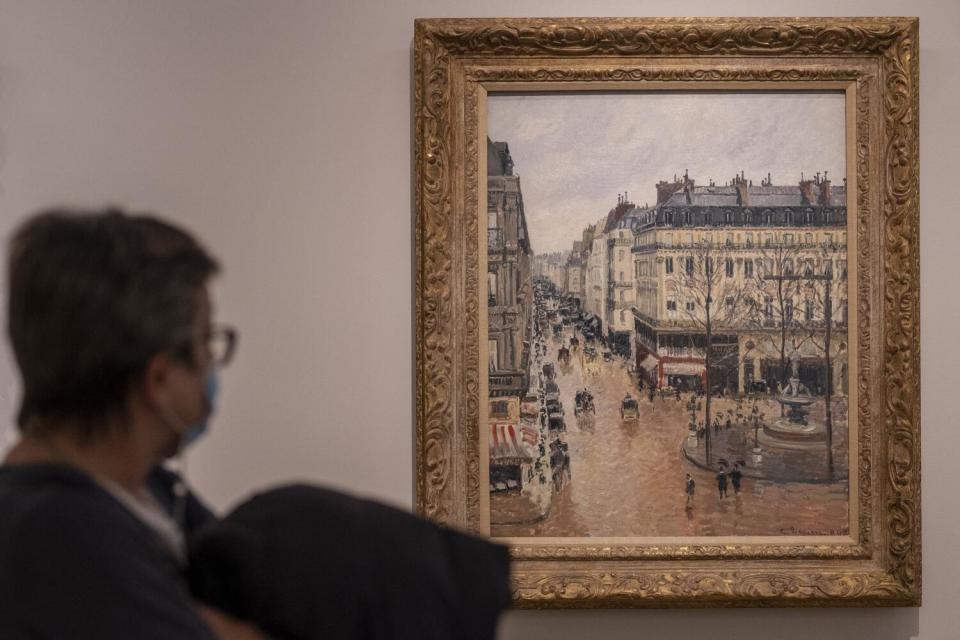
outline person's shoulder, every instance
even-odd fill
[[[0,593],[18,602],[40,602],[41,583],[46,590],[85,589],[82,576],[99,575],[122,566],[142,552],[138,541],[143,538],[136,521],[109,495],[90,478],[79,472],[63,468],[46,468],[0,469],[0,509],[4,514],[0,527]]]
[[[0,527],[0,571],[9,575],[28,573],[38,566],[59,566],[66,575],[72,568],[98,565],[104,569],[126,566],[129,561],[153,560],[150,564],[164,564],[162,552],[148,534],[147,527],[89,476],[81,472],[65,468],[17,470],[13,473],[0,472],[0,509],[4,514]]]
[[[0,508],[7,516],[3,524],[10,524],[10,515],[24,518],[37,513],[47,514],[52,517],[68,517],[79,509],[87,509],[92,506],[99,507],[108,505],[107,496],[91,477],[79,471],[60,465],[36,464],[0,468]]]
[[[75,548],[85,542],[95,541],[108,550],[127,527],[135,527],[136,523],[124,509],[91,478],[80,472],[61,467],[39,467],[32,468],[0,469],[0,510],[5,514],[0,529],[0,554],[6,549],[22,550],[43,547],[45,553],[57,553],[66,548]]]
[[[175,561],[157,542],[148,527],[90,477],[68,469],[27,469],[11,472],[0,468],[0,509],[5,514],[0,523],[0,638],[27,628],[45,637],[96,638],[211,638],[210,633],[194,612]]]

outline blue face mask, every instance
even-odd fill
[[[206,377],[204,389],[204,393],[205,415],[200,421],[187,427],[182,436],[182,446],[185,448],[190,446],[203,436],[208,430],[208,426],[209,420],[215,409],[216,400],[219,390],[219,382],[218,369],[215,367],[210,369]]]

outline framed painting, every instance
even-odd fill
[[[512,547],[514,601],[519,607],[812,606],[919,605],[920,578],[918,21],[911,18],[614,19],[418,19],[415,29],[416,387],[416,482],[418,511],[439,522],[490,537]]]

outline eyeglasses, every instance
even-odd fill
[[[214,325],[207,336],[207,345],[211,355],[212,363],[216,366],[224,366],[231,361],[235,352],[238,339],[238,333],[236,329],[227,325]]]

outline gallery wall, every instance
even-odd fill
[[[920,609],[511,612],[502,623],[503,639],[736,637],[740,640],[817,638],[942,639],[958,637],[960,589],[952,574],[960,568],[955,463],[960,446],[956,402],[959,302],[956,292],[956,161],[960,84],[958,78],[960,10],[954,2],[808,0],[802,3],[741,2],[489,1],[410,1],[98,0],[89,2],[0,0],[0,240],[29,212],[52,204],[118,205],[161,213],[192,228],[223,262],[226,271],[216,284],[217,317],[240,329],[239,355],[223,377],[222,405],[209,435],[189,458],[189,474],[195,487],[220,509],[267,485],[296,480],[325,483],[410,508],[413,498],[411,247],[412,37],[415,17],[561,15],[920,15],[921,23],[922,286],[924,606]],[[10,444],[18,389],[7,343],[0,348],[0,451]]]

